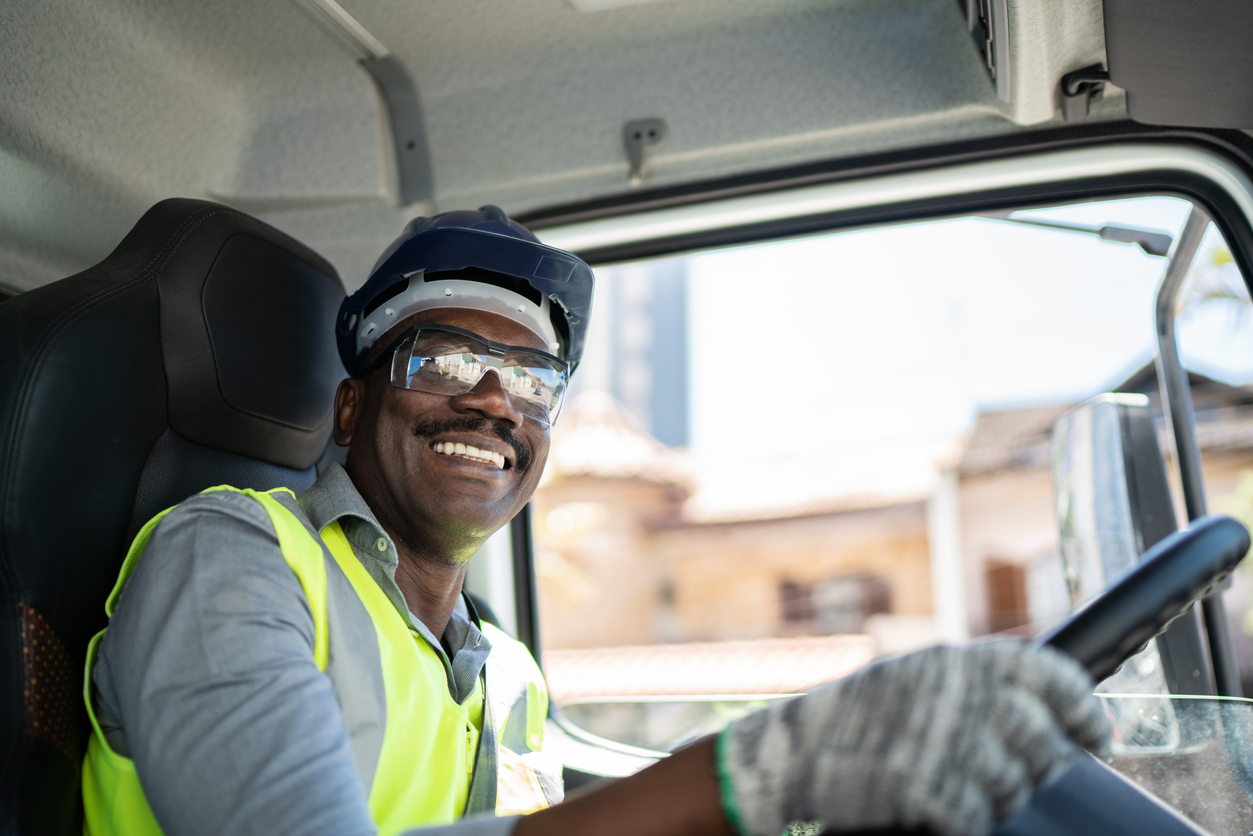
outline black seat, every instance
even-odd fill
[[[315,479],[318,461],[329,449],[333,392],[343,374],[334,345],[333,322],[344,291],[332,265],[295,240],[235,209],[203,201],[174,199],[153,206],[108,258],[90,270],[0,303],[0,834],[81,834],[78,772],[86,738],[81,677],[87,641],[104,626],[103,604],[134,531],[155,513],[212,484],[304,490]]]

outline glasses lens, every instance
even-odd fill
[[[506,359],[506,364],[499,369],[502,387],[509,396],[511,401],[519,411],[547,425],[555,419],[566,384],[564,370],[556,369],[543,358],[520,354]],[[509,365],[509,360],[514,360],[517,365]]]
[[[488,346],[476,340],[447,332],[422,330],[399,346],[393,358],[392,383],[401,388],[441,395],[453,396],[471,391],[488,371],[496,372],[502,389],[518,411],[547,426],[555,419],[566,385],[566,370],[543,356],[521,351],[508,351],[502,355],[490,353]]]

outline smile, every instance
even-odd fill
[[[486,450],[481,450],[475,447],[461,443],[443,442],[437,442],[432,445],[432,449],[437,453],[445,455],[453,455],[486,464],[491,464],[501,470],[505,469],[505,457],[501,454]]]

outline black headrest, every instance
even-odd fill
[[[54,799],[77,788],[76,760],[82,731],[63,729],[81,700],[81,673],[87,640],[104,625],[103,602],[116,576],[133,523],[207,485],[233,482],[242,487],[306,486],[330,436],[333,393],[342,373],[334,341],[334,320],[344,292],[331,264],[290,237],[232,208],[202,201],[175,199],[154,205],[107,259],[82,273],[0,303],[0,741],[13,741],[14,751],[0,754],[0,832],[61,832],[74,823],[42,818],[38,827],[17,827],[14,819],[62,808]],[[37,718],[59,717],[56,733]],[[24,798],[43,798],[34,808]]]
[[[176,244],[153,272],[160,291],[161,346],[169,390],[169,427],[189,441],[292,468],[305,468],[315,463],[329,439],[332,393],[343,375],[333,341],[334,320],[344,293],[333,268],[315,253],[275,230],[233,209],[200,202],[168,200],[149,212],[110,260],[121,255],[133,237],[141,242],[163,237],[164,230],[177,222]],[[186,217],[166,209],[192,209]],[[162,229],[146,229],[150,219]]]

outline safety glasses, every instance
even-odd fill
[[[488,372],[494,372],[514,408],[524,415],[547,427],[556,419],[569,378],[569,365],[560,358],[539,350],[493,342],[467,330],[441,325],[421,325],[407,331],[397,342],[391,354],[391,384],[399,388],[447,396],[464,394],[474,389]],[[385,351],[379,361],[388,356]]]

